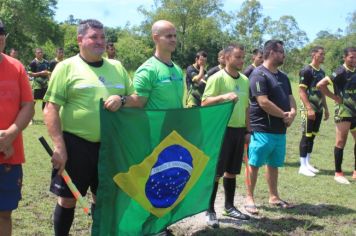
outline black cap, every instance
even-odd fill
[[[2,21],[0,19],[0,34],[5,34],[5,27]]]

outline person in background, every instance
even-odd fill
[[[260,49],[254,49],[252,53],[252,61],[253,63],[246,68],[243,73],[245,75],[248,77],[249,77],[252,72],[256,67],[260,66],[263,62],[263,51]]]
[[[56,51],[56,57],[52,60],[49,62],[49,71],[52,72],[53,72],[54,69],[58,63],[64,60],[64,52],[63,48],[57,48]]]
[[[224,49],[223,49],[219,51],[218,55],[218,59],[219,65],[216,66],[208,70],[207,74],[206,75],[207,78],[206,79],[208,80],[210,76],[214,74],[219,71],[225,67],[225,53]]]
[[[108,42],[106,46],[106,53],[108,58],[111,59],[116,59],[116,49],[114,43],[110,42]]]

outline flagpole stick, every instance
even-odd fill
[[[85,213],[89,216],[90,216],[89,207],[87,202],[83,196],[82,196],[77,188],[72,181],[72,180],[65,169],[62,173],[61,175],[68,187],[80,206],[82,207]],[[39,140],[49,155],[51,158],[53,154],[53,153],[52,149],[50,147],[44,137],[40,137]]]

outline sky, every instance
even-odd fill
[[[319,31],[324,30],[335,34],[338,28],[345,30],[348,23],[346,19],[350,13],[356,10],[355,0],[264,0],[259,0],[263,7],[263,16],[270,16],[273,20],[277,20],[284,15],[292,15],[296,20],[300,28],[306,32],[310,42],[314,39]],[[55,18],[56,21],[61,22],[65,21],[71,13],[76,18],[83,19],[94,18],[100,20],[105,26],[114,27],[122,27],[129,22],[131,26],[140,24],[144,19],[142,15],[136,10],[140,5],[144,6],[148,10],[152,8],[154,0],[58,0]],[[223,9],[228,12],[236,12],[241,6],[242,0],[222,0],[224,5]]]

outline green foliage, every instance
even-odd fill
[[[10,35],[7,41],[7,48],[11,48],[13,47],[18,49],[20,57],[25,63],[33,58],[33,48],[43,45],[49,40],[56,44],[61,38],[61,37],[58,25],[53,21],[54,11],[57,1],[53,0],[0,0],[0,17],[5,23],[7,30]]]

